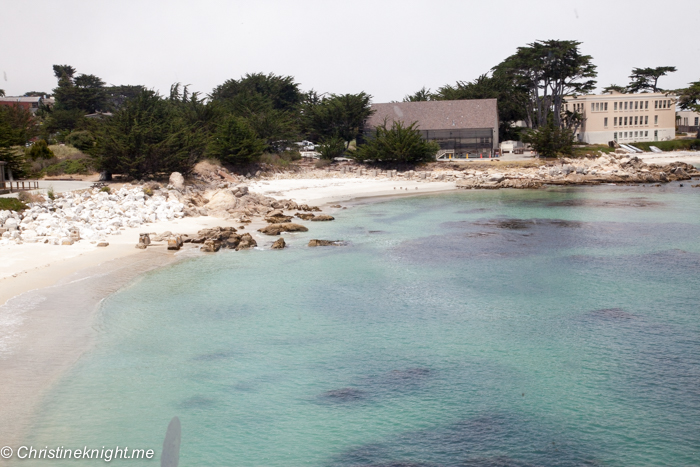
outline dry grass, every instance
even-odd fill
[[[18,198],[20,202],[27,203],[40,203],[46,201],[44,197],[38,193],[32,193],[27,191],[23,191],[18,194]]]
[[[54,154],[54,155],[58,160],[71,159],[81,159],[87,157],[79,150],[72,146],[68,145],[50,145],[49,148]]]

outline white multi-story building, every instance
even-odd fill
[[[568,96],[564,105],[564,110],[575,111],[583,115],[583,123],[576,135],[579,141],[591,144],[605,144],[611,141],[631,143],[642,141],[656,141],[671,140],[675,138],[676,113],[675,108],[677,97],[659,93],[626,94],[615,92],[609,94],[574,96]]]

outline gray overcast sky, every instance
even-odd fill
[[[52,72],[52,64],[70,64],[80,73],[95,74],[110,84],[142,84],[166,94],[174,81],[192,85],[191,89],[207,93],[228,78],[238,78],[245,73],[260,72],[294,76],[304,90],[339,93],[367,91],[376,103],[400,99],[425,85],[431,89],[460,80],[472,80],[513,53],[516,48],[538,39],[565,39],[582,41],[581,51],[592,56],[598,68],[598,85],[626,84],[632,67],[676,66],[679,71],[659,81],[663,88],[677,88],[700,79],[700,40],[695,27],[700,23],[700,3],[696,0],[656,1],[576,0],[480,1],[364,0],[344,1],[296,0],[277,1],[269,0],[143,0],[139,1],[51,0],[0,0],[0,86],[9,95],[19,95],[31,90],[50,92],[57,84]]]

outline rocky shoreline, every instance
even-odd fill
[[[292,222],[293,218],[313,222],[334,220],[333,216],[321,212],[321,208],[298,203],[290,199],[277,199],[253,192],[248,188],[251,180],[269,183],[273,180],[295,178],[368,178],[376,180],[431,182],[454,182],[457,189],[539,188],[546,185],[593,185],[605,183],[623,184],[640,183],[658,184],[686,180],[700,176],[700,172],[690,164],[676,162],[663,166],[645,163],[637,157],[612,154],[593,158],[565,159],[518,167],[501,167],[497,162],[478,169],[466,165],[459,169],[436,166],[430,171],[406,171],[370,169],[353,163],[341,163],[331,169],[308,168],[282,173],[260,173],[244,176],[236,175],[223,168],[208,164],[205,170],[197,170],[188,184],[180,173],[172,173],[167,186],[155,182],[126,184],[118,188],[95,188],[63,194],[55,198],[33,203],[24,212],[0,211],[0,245],[28,243],[43,243],[55,245],[69,245],[84,241],[106,247],[110,235],[119,235],[127,228],[147,227],[149,223],[192,217],[207,216],[227,220],[241,227],[255,219],[266,222],[268,226],[258,229],[261,234],[277,236],[283,232],[308,231],[308,227]],[[238,250],[255,247],[257,243],[250,233],[241,234],[234,228],[224,231],[200,231],[196,237],[170,233],[162,240],[167,241],[170,249],[178,249],[185,243],[201,244],[202,251],[218,251],[221,247]],[[145,248],[151,243],[144,236],[157,234],[143,234],[136,247]],[[275,248],[285,248],[280,241]]]
[[[507,171],[488,171],[468,170],[464,172],[462,178],[455,183],[458,188],[469,189],[476,188],[487,189],[510,188],[537,188],[547,185],[596,185],[605,183],[624,184],[650,183],[655,184],[687,180],[700,176],[700,172],[694,166],[681,162],[674,162],[664,166],[645,163],[637,157],[611,156],[605,155],[597,158],[563,159],[535,168]]]

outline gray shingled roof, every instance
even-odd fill
[[[372,128],[383,123],[386,116],[389,126],[395,121],[402,121],[407,124],[417,121],[420,130],[427,130],[481,128],[494,128],[498,126],[497,99],[479,99],[477,100],[428,101],[392,103],[372,104],[372,108],[376,112],[366,121],[366,128]]]

